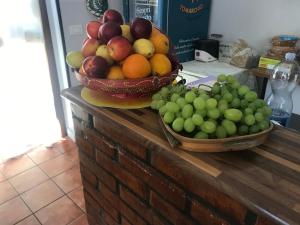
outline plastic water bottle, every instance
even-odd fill
[[[271,95],[267,99],[267,104],[271,107],[273,111],[272,115],[270,119],[278,123],[283,126],[286,126],[287,122],[291,115],[293,108],[292,94],[297,85],[298,80],[299,76],[299,65],[295,61],[296,53],[287,53],[284,60],[276,66],[274,67],[274,71],[270,78],[270,83],[272,91]]]

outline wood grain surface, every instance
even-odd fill
[[[64,91],[62,96],[79,106],[83,108],[94,115],[102,116],[118,123],[138,136],[146,140],[150,150],[153,146],[171,155],[187,162],[189,166],[182,169],[184,170],[197,172],[195,176],[198,176],[206,182],[221,191],[259,215],[266,217],[279,224],[300,224],[300,136],[298,132],[278,127],[273,130],[268,139],[263,145],[245,151],[220,153],[195,153],[187,152],[177,148],[171,148],[160,127],[158,120],[158,115],[153,111],[149,109],[129,110],[122,110],[106,108],[98,108],[90,105],[80,98],[81,85]]]

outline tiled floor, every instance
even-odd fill
[[[76,146],[71,140],[67,138],[56,143],[50,147],[40,146],[23,155],[0,164],[0,225],[39,225],[43,224],[50,225],[88,225],[85,213],[84,201],[78,159],[78,154]]]

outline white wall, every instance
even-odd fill
[[[64,33],[66,48],[67,52],[72,51],[80,50],[83,42],[86,37],[85,28],[87,22],[91,20],[96,20],[96,18],[87,11],[85,0],[60,0],[59,2],[60,6],[62,21]],[[123,0],[109,0],[109,7],[117,10],[122,13],[123,11]],[[71,76],[71,85],[74,86],[78,85],[79,83],[74,76]],[[76,29],[76,32],[72,34],[71,33],[74,28]]]
[[[210,33],[218,33],[224,35],[223,40],[226,41],[233,41],[239,38],[245,39],[248,43],[251,46],[262,53],[272,37],[279,34],[292,34],[300,37],[300,0],[212,0],[212,8],[210,20]],[[300,98],[300,87],[298,86],[293,94],[294,106],[294,113],[300,114],[300,101],[296,101]],[[268,94],[270,91],[268,88]]]

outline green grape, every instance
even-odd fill
[[[248,101],[250,102],[254,102],[257,98],[257,93],[253,91],[250,91],[246,93],[244,98]]]
[[[240,87],[240,83],[237,81],[235,81],[235,82],[231,84],[231,86],[233,89],[237,89],[237,91]]]
[[[162,99],[162,95],[158,93],[157,93],[152,96],[152,100],[161,100]]]
[[[242,99],[240,105],[241,108],[244,109],[248,107],[248,101],[244,99]]]
[[[231,109],[227,109],[224,114],[225,118],[228,120],[236,122],[240,121],[242,118],[243,114],[240,110],[232,108]]]
[[[181,109],[187,104],[187,103],[185,99],[186,98],[180,97],[176,100],[177,106],[178,104]]]
[[[225,82],[226,80],[226,75],[222,74],[218,76],[217,81],[220,82]]]
[[[259,126],[261,131],[265,130],[269,128],[270,122],[268,120],[264,120],[260,122],[259,121],[258,126]]]
[[[207,113],[208,112],[204,109],[200,110],[196,110],[196,114],[198,114],[202,116],[204,119],[206,117]]]
[[[244,110],[244,114],[247,115],[252,115],[254,112],[252,108],[247,108]]]
[[[246,115],[244,119],[245,124],[249,126],[251,126],[255,123],[255,119],[254,115],[250,114],[248,115]]]
[[[188,103],[192,103],[196,97],[196,95],[193,91],[189,91],[188,92],[187,91],[185,95],[185,99]]]
[[[213,122],[209,121],[205,121],[201,126],[201,130],[206,133],[209,134],[211,134],[215,132],[216,128],[216,126]]]
[[[218,108],[220,112],[220,113],[224,114],[225,111],[229,108],[228,104],[226,100],[220,100],[218,103]]]
[[[238,98],[238,95],[236,90],[234,89],[230,91],[231,95],[232,93],[233,99]]]
[[[249,128],[249,132],[250,134],[254,134],[260,132],[260,129],[259,125],[255,124],[253,125]]]
[[[188,104],[184,106],[182,110],[182,115],[184,119],[186,119],[192,116],[193,114],[193,106],[190,104]]]
[[[209,109],[207,114],[209,118],[214,119],[218,119],[220,116],[220,111],[216,108],[212,108],[214,109]]]
[[[241,125],[238,129],[238,134],[241,135],[247,135],[249,131],[249,129],[247,125]]]
[[[158,100],[153,100],[151,103],[150,108],[151,106],[151,109],[157,110],[158,108],[157,109],[158,104]]]
[[[225,119],[222,121],[222,125],[225,129],[228,135],[231,136],[235,134],[236,134],[237,130],[237,128],[234,122],[233,122],[229,120]]]
[[[204,89],[198,88],[198,95],[204,94],[208,94],[207,93]]]
[[[194,138],[199,139],[208,139],[209,137],[208,138],[208,134],[205,133],[201,131],[197,133],[196,134],[194,137]]]
[[[263,114],[264,114],[264,109],[262,108],[258,108],[257,107],[256,112]]]
[[[189,118],[185,120],[184,123],[184,130],[189,133],[193,132],[195,129],[195,124],[193,122],[192,118]]]
[[[217,121],[211,118],[210,118],[206,121],[209,121],[215,124],[216,128],[218,124],[218,122]]]
[[[166,104],[164,100],[158,100],[157,104],[157,108],[158,110],[163,106]]]
[[[257,108],[261,108],[265,106],[266,104],[264,100],[260,99],[256,99],[254,102],[254,103],[256,107]]]
[[[184,119],[180,117],[179,117],[175,119],[172,124],[172,127],[175,132],[181,132],[183,130],[184,124]]]
[[[262,122],[264,119],[264,114],[261,112],[256,112],[254,116],[255,116],[255,120],[258,122]]]
[[[163,118],[165,123],[169,124],[172,123],[175,118],[175,116],[173,112],[167,111],[164,116]]]
[[[218,103],[216,99],[212,98],[210,98],[206,100],[206,105],[207,109],[211,109],[216,108]]]
[[[203,121],[204,123],[203,117],[199,114],[195,114],[192,116],[192,120],[194,124],[198,126],[202,125]]]
[[[163,116],[164,116],[167,111],[167,108],[165,104],[164,106],[160,107],[159,112],[160,115]]]
[[[231,103],[231,107],[234,108],[239,108],[241,103],[240,99],[238,98],[234,98]]]
[[[217,101],[221,100],[222,96],[218,94],[216,95],[214,95],[214,99],[218,100]]]
[[[250,90],[249,87],[245,85],[241,85],[238,90],[239,97],[240,96],[245,96],[247,92],[251,91]]]
[[[237,82],[235,77],[232,75],[227,75],[226,80],[229,84],[233,84],[233,83]]]
[[[172,93],[171,100],[172,102],[176,102],[179,97],[180,99],[180,95],[178,93],[174,93],[173,95]]]
[[[206,103],[204,99],[200,97],[198,97],[194,99],[193,104],[196,110],[200,110],[205,109],[206,105]]]
[[[214,95],[219,94],[221,92],[221,88],[219,84],[214,84],[211,90]]]
[[[182,117],[182,115],[181,111],[178,111],[175,115],[176,118],[181,117]]]
[[[263,108],[263,112],[265,116],[271,116],[272,114],[272,109],[268,106],[264,106]]]
[[[249,105],[248,103],[248,108],[250,108],[254,111],[256,111],[256,107],[254,103],[250,103]]]
[[[233,99],[233,97],[231,93],[228,92],[223,95],[223,99],[225,99],[229,104]]]
[[[227,133],[225,128],[221,126],[217,126],[215,134],[218,139],[222,139],[227,137]]]
[[[163,98],[166,98],[169,94],[169,89],[166,87],[164,87],[160,90],[159,94],[160,93]]]
[[[221,96],[223,96],[227,93],[230,93],[227,87],[223,86],[221,89]]]
[[[180,109],[179,105],[175,104],[177,103],[171,102],[167,102],[166,107],[168,111],[175,113],[179,111]]]
[[[204,94],[200,94],[199,97],[205,100],[205,101],[210,98],[206,93]]]

